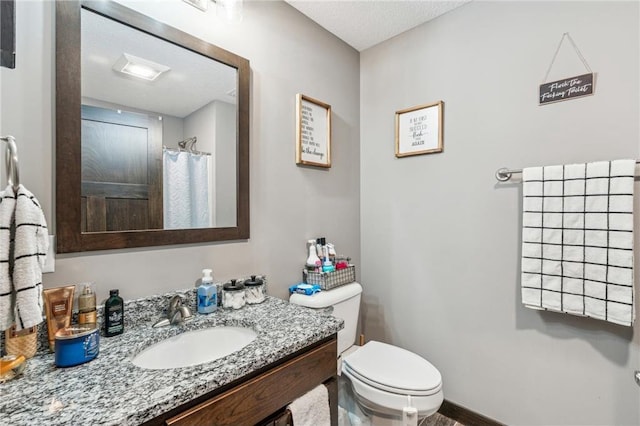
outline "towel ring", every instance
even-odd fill
[[[20,183],[19,178],[18,161],[17,146],[15,142],[15,137],[8,135],[8,136],[0,137],[0,140],[7,142],[7,146],[6,150],[5,161],[7,173],[7,180],[8,184],[12,186],[16,192]]]

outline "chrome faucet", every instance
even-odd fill
[[[164,318],[162,318],[153,325],[153,327],[160,327],[172,324],[180,324],[184,323],[193,319],[192,313],[188,307],[183,304],[184,300],[183,296],[176,295],[171,298],[169,302],[169,306],[167,310],[167,316]]]

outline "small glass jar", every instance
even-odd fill
[[[266,290],[264,282],[262,278],[252,275],[250,279],[247,279],[244,283],[245,288],[246,304],[258,304],[264,302],[266,299]]]
[[[238,309],[242,308],[245,304],[245,288],[243,284],[238,282],[234,279],[229,282],[224,284],[222,292],[222,304],[223,308],[228,309]]]

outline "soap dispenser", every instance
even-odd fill
[[[210,269],[203,269],[201,283],[197,289],[198,301],[197,307],[198,313],[203,314],[211,313],[217,310],[217,286],[213,283],[212,270]]]

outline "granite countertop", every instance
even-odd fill
[[[186,324],[155,328],[150,327],[157,318],[157,306],[160,295],[152,302],[156,310],[152,315],[137,316],[135,322],[129,318],[122,335],[109,338],[100,337],[100,354],[92,362],[69,368],[55,368],[53,354],[40,354],[29,360],[22,376],[0,385],[0,425],[67,424],[136,425],[153,418],[296,352],[335,333],[343,327],[343,321],[272,297],[257,305],[248,305],[236,311],[220,310],[208,315],[194,314],[194,320]],[[146,370],[133,365],[130,358],[151,344],[185,331],[221,325],[250,327],[259,335],[254,341],[242,349],[223,358],[196,366],[164,370]],[[133,312],[125,303],[125,316]]]

